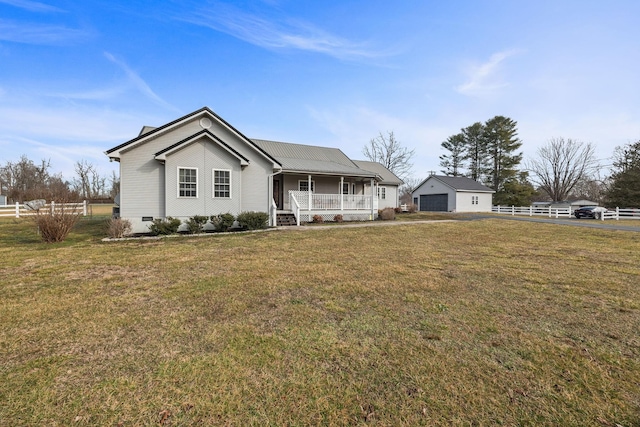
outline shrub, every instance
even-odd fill
[[[252,212],[243,212],[238,215],[236,219],[241,227],[248,230],[264,229],[267,228],[269,216],[266,212]]]
[[[395,207],[394,210],[396,214],[398,214],[402,213],[402,208],[400,207]]]
[[[379,212],[379,217],[383,220],[394,220],[395,218],[395,212],[394,208],[388,207],[383,209],[383,210]]]
[[[40,209],[36,211],[36,215],[33,217],[43,241],[47,243],[55,243],[64,241],[79,219],[83,211],[75,208],[65,208],[65,203],[58,203],[53,210],[45,209]]]
[[[409,204],[408,207],[408,211],[409,213],[413,213],[417,212],[418,208],[419,207],[415,204]]]
[[[209,218],[216,231],[223,232],[227,231],[234,223],[235,219],[234,215],[228,213],[223,214],[213,215]]]
[[[169,217],[165,219],[154,219],[152,223],[149,227],[150,232],[154,235],[166,235],[173,234],[177,233],[179,226],[180,228],[181,223],[180,219]]]
[[[107,233],[108,237],[113,238],[121,238],[131,233],[132,227],[130,220],[119,218],[110,218],[107,222]]]
[[[323,217],[320,215],[314,215],[312,221],[314,223],[323,223],[324,221]]]
[[[336,214],[334,217],[334,221],[340,223],[344,221],[343,216],[342,214]]]
[[[194,234],[202,232],[204,226],[208,220],[208,216],[203,216],[195,215],[186,220],[185,223],[187,227],[187,233]]]

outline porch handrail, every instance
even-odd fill
[[[271,223],[270,225],[275,227],[277,224],[277,205],[274,199],[271,199],[270,215],[270,219]]]
[[[300,224],[300,205],[297,200],[293,191],[289,191],[289,194],[290,206],[296,219],[296,225],[299,226]]]

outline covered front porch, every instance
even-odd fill
[[[320,194],[307,191],[295,191],[291,190],[289,193],[289,203],[290,209],[297,221],[297,225],[302,221],[312,222],[314,216],[318,215],[322,217],[324,221],[333,221],[337,215],[341,215],[344,220],[352,221],[359,220],[372,220],[377,218],[377,197],[370,195],[360,195]]]
[[[341,215],[344,221],[363,221],[377,219],[378,213],[377,181],[372,178],[356,177],[316,176],[308,175],[304,177],[297,175],[284,175],[274,182],[273,201],[272,206],[274,219],[278,215],[290,214],[294,216],[296,225],[302,222],[311,222],[316,215],[321,217],[325,221],[334,221],[337,215]]]

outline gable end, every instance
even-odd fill
[[[154,154],[156,159],[162,161],[166,160],[166,155],[178,150],[185,146],[189,145],[204,135],[240,160],[241,165],[245,166],[249,164],[249,159],[247,158],[227,144],[215,135],[206,129],[203,130],[168,147]]]

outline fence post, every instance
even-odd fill
[[[55,213],[55,201],[52,200],[50,204],[51,215],[54,215]]]
[[[513,204],[511,208],[512,212],[511,213],[513,217],[515,214],[515,207]]]
[[[619,207],[616,207],[616,220],[619,220]]]
[[[20,216],[19,204],[17,201],[15,204],[15,210],[16,218],[19,218]]]
[[[83,202],[83,216],[87,216],[87,201],[86,198]]]

